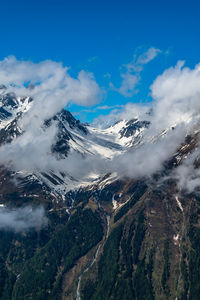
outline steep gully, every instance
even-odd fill
[[[108,238],[110,229],[110,216],[102,209],[99,201],[98,200],[98,205],[100,210],[102,211],[106,218],[107,224],[106,229],[105,240],[103,243],[103,238],[101,243],[97,248],[95,254],[92,261],[88,267],[86,267],[80,275],[78,279],[78,283],[76,291],[76,300],[81,300],[80,290],[81,282],[83,274],[84,274],[89,271],[94,264],[95,263],[96,263],[101,248]]]

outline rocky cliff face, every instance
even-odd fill
[[[174,174],[187,158],[194,153],[199,141],[199,130],[187,134],[184,141],[164,163],[164,167],[150,177],[144,176],[132,179],[128,177],[124,178],[115,173],[95,174],[83,182],[71,176],[68,171],[42,170],[35,171],[15,170],[4,164],[0,168],[0,240],[0,299],[139,299],[199,299],[200,285],[199,281],[200,271],[199,263],[200,259],[200,205],[198,187],[190,191],[180,187]],[[52,156],[64,161],[72,153],[79,153],[83,158],[98,155],[108,161],[117,154],[130,152],[143,143],[143,132],[149,128],[150,122],[143,120],[123,120],[106,129],[97,129],[80,123],[68,112],[63,110],[51,119],[45,121],[44,130],[56,121],[58,130],[51,148]],[[29,98],[18,98],[13,94],[6,94],[6,88],[2,86],[0,118],[1,122],[0,139],[1,146],[11,142],[23,134],[19,121],[22,115],[27,112],[33,100]],[[36,220],[40,213],[45,222],[36,222],[31,226],[29,220]],[[198,156],[193,167],[198,171],[199,163]],[[38,212],[37,208],[42,206],[44,210]],[[151,138],[156,144],[156,137]],[[24,207],[23,214],[19,214]],[[3,225],[5,218],[7,223]]]

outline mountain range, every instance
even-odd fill
[[[0,299],[11,299],[15,300],[26,299],[67,299],[72,300],[141,299],[199,299],[200,285],[200,200],[196,174],[191,175],[195,187],[191,189],[180,184],[182,177],[187,179],[186,167],[190,168],[188,158],[192,158],[198,146],[200,130],[198,126],[189,128],[180,141],[175,134],[177,141],[176,147],[172,147],[167,137],[179,131],[179,125],[175,124],[157,133],[151,130],[150,110],[142,120],[138,117],[120,120],[106,128],[96,128],[91,125],[82,123],[74,118],[70,112],[64,109],[45,121],[39,128],[25,127],[24,122],[29,122],[29,112],[35,100],[30,97],[18,97],[13,93],[9,93],[3,84],[0,88],[0,270]],[[198,170],[200,161],[197,153],[193,164],[194,170]],[[154,158],[156,167],[152,169],[150,157]],[[38,135],[33,142],[32,130]]]

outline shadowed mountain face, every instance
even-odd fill
[[[126,127],[122,128],[120,132],[122,138],[123,137],[130,137],[134,135],[136,131],[141,129],[142,128],[148,128],[148,127],[150,124],[150,122],[146,121],[139,121],[136,119],[132,119],[134,120],[129,120],[126,125]]]
[[[200,131],[196,130],[185,137],[184,141],[169,158],[165,160],[163,168],[155,172],[151,177],[123,178],[114,173],[97,174],[84,182],[70,174],[69,169],[63,170],[20,170],[12,169],[11,165],[2,162],[0,170],[0,299],[110,299],[199,299],[200,287],[199,279],[200,275],[200,201],[198,187],[190,191],[179,185],[175,173],[194,152],[198,145]],[[104,130],[97,129],[80,123],[67,111],[63,110],[54,117],[45,121],[43,128],[44,132],[55,122],[57,130],[50,149],[51,155],[64,164],[66,159],[75,153],[86,159],[91,159],[97,155],[109,162],[117,154],[130,153],[144,142],[143,134],[150,126],[149,121],[134,119],[127,121],[123,120]],[[0,145],[10,144],[24,134],[19,122],[34,101],[29,98],[18,98],[13,94],[7,94],[5,88],[2,87],[0,118]],[[197,158],[193,164],[196,171],[199,167],[199,161]],[[133,164],[131,158],[128,164]],[[154,144],[158,141],[154,138]]]

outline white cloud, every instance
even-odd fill
[[[200,156],[200,145],[198,144],[195,149],[193,153],[189,153],[191,154],[185,158],[180,166],[174,170],[173,175],[176,180],[177,180],[179,188],[183,190],[187,190],[187,191],[191,192],[195,190],[197,191],[197,189],[199,194],[200,190],[200,170],[198,164],[199,166]]]
[[[187,67],[184,67],[184,62],[180,61],[175,67],[172,67],[165,71],[162,75],[158,76],[151,86],[153,100],[153,114],[152,116],[153,122],[152,122],[154,129],[160,130],[177,123],[184,122],[188,123],[192,120],[192,125],[195,121],[195,118],[198,117],[200,110],[200,66],[198,63],[193,70]]]
[[[153,47],[150,48],[145,52],[139,56],[136,62],[136,65],[140,65],[142,66],[146,64],[152,60],[160,53],[161,53],[161,50],[159,49],[157,49]]]
[[[135,90],[135,88],[140,79],[140,77],[138,73],[136,75],[130,73],[132,72],[128,71],[125,73],[121,73],[122,83],[120,87],[116,89],[112,83],[110,83],[110,87],[115,91],[126,97],[132,97],[133,94],[137,92],[137,90]]]
[[[185,128],[182,123],[181,127],[177,127],[177,128],[166,133],[166,135],[159,138],[155,141],[150,141],[140,145],[136,148],[131,151],[124,154],[118,157],[115,157],[112,164],[113,166],[113,170],[117,171],[121,176],[127,176],[133,178],[149,177],[156,172],[161,171],[163,167],[163,163],[173,155],[177,149],[180,144],[184,141],[185,135]]]
[[[1,146],[0,151],[0,161],[9,164],[16,170],[36,171],[41,170],[49,170],[51,167],[51,161],[56,161],[56,158],[52,156],[51,148],[55,141],[55,137],[57,132],[57,124],[54,122],[49,128],[33,127],[28,127],[26,131],[22,135],[17,138],[13,140],[11,144],[6,144]]]

